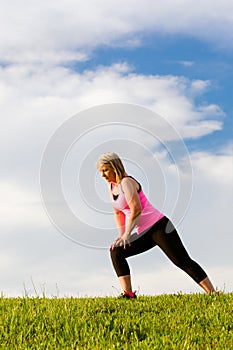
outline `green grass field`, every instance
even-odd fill
[[[0,342],[1,349],[93,349],[103,350],[108,349],[177,349],[181,350],[192,349],[233,349],[233,293],[227,293],[219,296],[202,294],[147,296],[139,296],[137,300],[121,300],[113,298],[51,298],[0,298],[0,317],[1,321]]]

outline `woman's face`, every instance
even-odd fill
[[[110,183],[111,182],[116,183],[116,175],[112,168],[110,166],[106,165],[102,165],[99,169],[102,175],[102,177],[104,177],[106,181]]]

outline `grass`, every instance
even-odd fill
[[[0,349],[65,349],[69,350],[76,349],[96,349],[100,350],[109,349],[147,349],[175,349],[184,350],[193,349],[214,350],[233,349],[233,293],[227,293],[219,296],[202,294],[147,296],[139,296],[137,300],[120,300],[108,297],[104,298],[31,298],[27,297],[19,298],[0,298],[0,318],[1,322],[0,337]]]

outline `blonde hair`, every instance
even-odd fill
[[[99,158],[96,164],[96,165],[99,170],[101,166],[106,165],[108,166],[115,172],[116,176],[116,181],[119,182],[126,174],[124,166],[119,156],[115,153],[111,152],[107,152],[107,153],[102,154]]]

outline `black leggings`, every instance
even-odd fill
[[[130,270],[126,258],[142,253],[158,245],[162,250],[174,264],[186,272],[195,282],[199,283],[208,276],[205,272],[196,262],[191,259],[182,243],[176,230],[167,217],[164,217],[157,222],[145,233],[129,244],[126,245],[126,250],[122,246],[118,246],[111,250],[111,257],[114,268],[118,277],[130,275]]]

